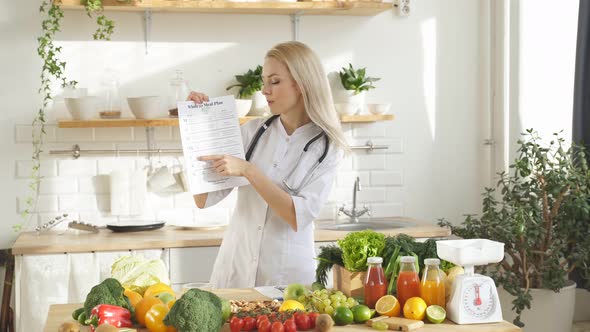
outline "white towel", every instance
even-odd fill
[[[113,170],[110,175],[111,207],[111,214],[124,216],[135,215],[139,215],[144,211],[146,203],[147,187],[147,176],[145,170]]]

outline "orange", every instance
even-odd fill
[[[144,297],[152,295],[156,295],[163,292],[167,292],[173,295],[175,294],[171,287],[168,285],[164,283],[157,283],[148,287],[145,291],[143,295]]]
[[[392,295],[383,296],[376,302],[375,307],[376,312],[382,315],[392,317],[400,317],[400,304],[396,297]]]
[[[132,306],[135,307],[136,307],[137,303],[143,298],[142,295],[136,292],[126,288],[124,292],[124,295],[128,297]]]
[[[427,307],[426,301],[419,297],[413,297],[408,299],[404,305],[403,309],[403,313],[405,318],[419,320],[424,320]]]
[[[169,310],[170,309],[171,309],[175,303],[177,301],[175,300],[170,300],[170,301],[166,303],[166,304]]]
[[[156,304],[163,304],[163,302],[158,298],[154,296],[150,295],[148,295],[138,302],[136,308],[135,306],[135,311],[137,322],[144,326],[145,326],[146,321],[145,320],[146,313]]]

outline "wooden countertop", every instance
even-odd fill
[[[221,227],[217,229],[200,230],[173,226],[167,226],[162,229],[138,232],[113,232],[107,229],[100,229],[100,233],[91,233],[74,230],[69,230],[62,234],[58,232],[46,232],[39,235],[35,232],[24,232],[20,234],[12,247],[12,255],[30,255],[100,251],[134,250],[147,249],[219,246],[221,244],[225,227]],[[421,225],[378,231],[387,235],[406,234],[416,238],[437,237],[443,237],[451,235],[450,230],[433,225]],[[329,242],[344,238],[349,231],[336,231],[315,229],[315,242]]]
[[[521,331],[519,328],[505,321],[497,323],[470,325],[457,325],[448,320],[440,324],[425,324],[424,327],[412,331],[415,332],[426,332],[443,331],[454,332],[517,332]],[[68,321],[72,321],[71,314],[74,310],[82,306],[82,304],[55,304],[50,306],[44,330],[44,332],[56,332],[62,323]],[[223,289],[213,291],[223,298],[230,299],[251,301],[269,299],[252,289]],[[376,330],[364,325],[348,325],[346,326],[336,326],[331,329],[335,332],[370,331]],[[225,324],[221,332],[229,332],[228,324]],[[149,332],[144,328],[138,328],[137,332]],[[80,331],[87,331],[90,329],[84,329]]]

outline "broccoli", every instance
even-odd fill
[[[116,305],[128,309],[132,313],[132,317],[134,317],[133,313],[134,311],[128,298],[124,294],[124,289],[120,283],[115,278],[108,278],[99,284],[93,287],[87,296],[84,305],[84,309],[87,317],[91,317],[91,311],[96,305],[105,304]]]
[[[216,332],[220,331],[223,322],[222,317],[222,306],[220,298],[215,294],[197,289],[190,289],[179,299],[178,299],[164,319],[164,324],[174,326],[178,331],[187,332]]]

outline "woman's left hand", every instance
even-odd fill
[[[214,168],[218,174],[226,176],[245,176],[246,170],[250,163],[247,161],[243,160],[230,155],[209,155],[199,157],[198,160],[203,161],[211,161]]]

